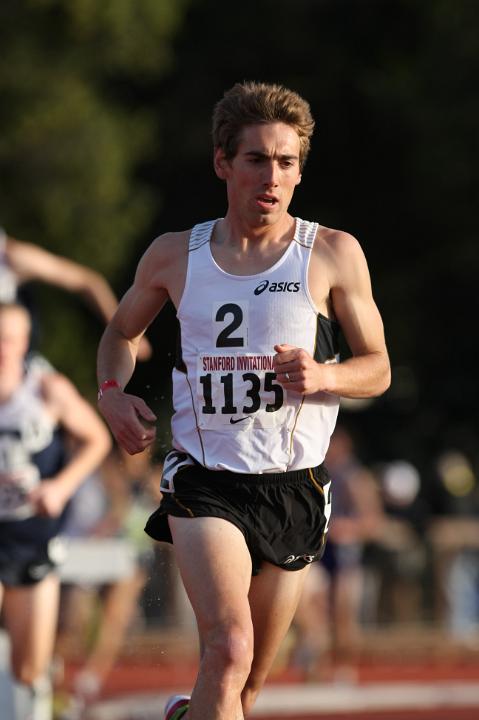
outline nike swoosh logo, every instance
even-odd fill
[[[232,419],[234,418],[230,417],[230,424],[235,424],[243,421],[247,419],[249,419],[250,416],[244,416],[244,417],[237,419]]]

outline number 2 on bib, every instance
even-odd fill
[[[212,310],[212,346],[219,351],[214,351],[210,354],[202,354],[198,357],[197,390],[199,403],[200,427],[218,428],[239,423],[262,411],[262,418],[270,417],[283,406],[284,398],[283,388],[275,380],[277,374],[273,371],[272,354],[263,352],[253,353],[249,350],[249,301],[243,300],[238,302],[219,302],[214,304]]]

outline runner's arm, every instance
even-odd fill
[[[34,244],[21,241],[8,237],[6,247],[6,256],[9,264],[21,282],[32,281],[41,281],[82,296],[104,322],[108,323],[114,314],[118,305],[117,299],[111,287],[102,274],[89,267],[50,252]],[[143,338],[140,346],[139,359],[148,359],[151,355],[151,347],[147,339]]]
[[[317,363],[306,350],[283,344],[276,345],[275,368],[279,382],[290,390],[307,395],[324,392],[351,398],[365,398],[380,395],[390,386],[390,366],[386,347],[382,320],[373,298],[367,263],[358,242],[350,235],[340,232],[331,232],[328,242],[329,249],[322,264],[322,271],[330,274],[330,291],[333,311],[341,326],[353,356],[341,363]],[[310,288],[314,299],[315,291],[314,277]]]
[[[116,312],[106,328],[99,345],[97,363],[97,372],[99,387],[107,380],[115,380],[120,387],[111,387],[103,393],[99,400],[99,407],[118,443],[131,454],[142,451],[155,440],[155,429],[147,424],[156,421],[155,415],[141,398],[123,392],[134,371],[139,339],[168,300],[168,293],[162,282],[162,267],[167,264],[164,245],[155,240],[140,261],[133,284],[122,299]]]
[[[353,356],[338,364],[326,365],[326,391],[345,397],[356,398],[374,397],[382,394],[390,385],[390,365],[386,346],[382,319],[373,297],[368,266],[361,247],[354,237],[345,233],[337,233],[334,244],[335,273],[331,291],[332,305],[337,319],[340,325]]]
[[[111,446],[111,440],[107,429],[94,409],[78,392],[71,382],[60,374],[48,372],[44,376],[42,386],[45,401],[48,407],[70,439],[73,448],[66,464],[54,477],[43,480],[32,492],[29,498],[39,514],[51,516],[56,516],[61,513],[66,503],[86,477],[97,468],[106,456]]]

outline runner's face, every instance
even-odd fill
[[[28,348],[29,328],[29,319],[22,309],[13,308],[0,312],[0,370],[6,370],[21,365]]]
[[[248,125],[242,132],[237,153],[232,160],[227,161],[221,150],[217,150],[215,160],[216,173],[227,182],[229,210],[238,214],[243,220],[254,225],[272,225],[283,217],[287,211],[296,186],[301,180],[299,161],[300,143],[298,134],[292,127],[283,123]]]

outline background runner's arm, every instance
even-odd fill
[[[50,372],[45,374],[42,385],[45,401],[70,440],[73,448],[65,465],[54,477],[43,480],[31,493],[29,498],[39,514],[55,516],[61,513],[66,503],[84,479],[100,465],[112,445],[107,429],[93,408],[78,392],[69,380],[60,374]]]
[[[20,282],[35,281],[41,281],[81,295],[106,324],[112,318],[118,305],[117,299],[107,280],[98,272],[89,267],[52,253],[32,243],[24,242],[8,237],[6,247],[6,254],[9,265],[18,277]],[[151,355],[151,347],[148,340],[143,338],[139,351],[139,359],[148,359]]]

